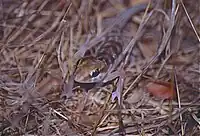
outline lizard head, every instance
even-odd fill
[[[107,70],[107,66],[105,62],[101,60],[99,60],[93,57],[85,57],[81,59],[80,59],[77,64],[77,67],[75,71],[75,76],[74,80],[79,83],[96,83],[102,80],[102,79],[105,75]]]

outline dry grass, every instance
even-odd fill
[[[167,1],[154,2],[152,7],[145,15],[142,22],[142,14],[133,17],[133,21],[128,24],[123,33],[125,43],[130,47],[126,57],[123,61],[127,64],[124,69],[126,78],[123,84],[122,104],[120,106],[120,111],[116,103],[111,100],[112,85],[97,88],[93,88],[86,92],[84,89],[74,88],[72,75],[76,65],[76,61],[81,58],[88,47],[86,45],[94,46],[98,39],[96,33],[100,37],[111,22],[113,22],[108,19],[117,14],[119,10],[123,10],[126,5],[130,6],[135,3],[131,0],[127,3],[123,4],[113,0],[106,1],[102,0],[97,1],[79,0],[68,1],[66,0],[23,0],[19,1],[9,0],[0,0],[0,7],[0,106],[0,135],[56,135],[79,136],[83,135],[112,136],[118,136],[121,130],[125,131],[127,136],[132,136],[137,135],[148,136],[179,135],[196,136],[200,135],[200,58],[200,37],[200,0],[194,0],[175,3],[175,0],[171,2]],[[176,96],[172,99],[161,99],[149,93],[146,84],[156,81],[169,83],[176,91]],[[124,122],[120,124],[120,119]],[[131,39],[133,34],[134,39]]]

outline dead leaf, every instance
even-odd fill
[[[158,98],[165,99],[173,99],[173,98],[175,94],[175,90],[172,89],[172,87],[171,83],[167,82],[162,82],[158,81],[160,82],[154,81],[156,82],[149,82],[146,86],[146,90],[152,94],[154,96]]]
[[[168,64],[174,65],[178,66],[177,65],[179,66],[180,65],[186,65],[192,63],[194,59],[196,54],[194,53],[190,54],[173,54],[168,61]]]
[[[135,90],[131,93],[130,93],[125,101],[126,102],[130,104],[135,104],[142,100],[144,96],[144,92],[142,88]]]
[[[138,4],[144,3],[148,3],[150,1],[148,0],[130,0],[130,3],[132,6]]]
[[[57,77],[50,74],[46,77],[48,78],[44,78],[38,85],[36,91],[40,93],[41,96],[44,96],[53,92],[55,93],[56,90],[58,90],[61,82],[61,79],[57,78]]]
[[[156,54],[156,50],[160,41],[161,37],[161,33],[160,32],[155,30],[151,30],[151,32],[146,32],[139,43],[138,44],[141,51],[143,55],[147,60]]]

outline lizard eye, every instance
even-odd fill
[[[91,77],[97,77],[100,73],[99,69],[94,69],[96,70],[93,70],[90,74]]]

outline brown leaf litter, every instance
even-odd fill
[[[161,1],[141,0],[136,1],[130,0],[94,0],[90,1],[86,0],[75,0],[71,1],[61,0],[33,0],[20,1],[8,0],[0,1],[0,81],[0,135],[53,135],[82,136],[89,135],[105,136],[125,135],[129,136],[136,135],[200,135],[200,62],[200,17],[199,12],[200,2],[193,0],[189,1],[185,0],[176,1],[159,0]],[[93,86],[88,89],[75,84],[73,81],[73,74],[77,66],[77,61],[82,58],[87,50],[92,47],[96,47],[99,41],[113,21],[113,18],[122,11],[138,3],[151,3],[147,12],[143,11],[130,19],[127,25],[122,32],[124,43],[129,47],[124,58],[113,64],[117,68],[123,61],[123,78],[105,86]],[[120,106],[116,101],[111,99],[112,92],[117,89],[121,93]],[[107,80],[117,75],[111,73],[107,76]],[[176,95],[172,94],[170,91],[175,91]]]

